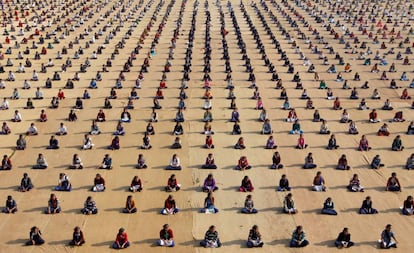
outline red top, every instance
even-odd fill
[[[296,112],[290,111],[288,114],[288,118],[297,118],[297,116]]]
[[[105,181],[104,178],[100,177],[102,178],[97,179],[99,178],[95,178],[94,181],[94,185],[96,185],[100,184],[105,185]]]
[[[166,240],[170,240],[173,239],[173,233],[172,229],[166,229],[168,230],[162,229],[160,232],[160,239]]]
[[[366,139],[361,139],[360,142],[360,147],[368,147],[369,145],[368,140]]]
[[[97,119],[101,118],[105,119],[105,113],[103,112],[98,112],[97,118],[99,118]]]
[[[405,90],[402,92],[402,96],[400,97],[404,98],[407,98],[408,96],[408,92],[409,91]]]
[[[347,163],[347,159],[345,158],[343,158],[341,157],[338,162],[338,165],[342,165],[345,166],[349,163]]]
[[[206,144],[207,146],[211,146],[213,143],[213,142],[212,138],[206,138]]]
[[[178,183],[177,179],[173,179],[169,178],[167,184],[167,185],[171,187],[175,187],[179,184]]]
[[[176,208],[176,204],[174,199],[171,200],[167,198],[165,201],[164,207],[167,209]]]
[[[242,167],[246,167],[248,164],[248,160],[246,159],[240,159],[239,162],[239,166]]]
[[[127,242],[128,242],[128,236],[126,232],[122,232],[124,233],[118,233],[116,239],[116,243],[123,244]]]

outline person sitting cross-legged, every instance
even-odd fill
[[[323,205],[323,207],[321,211],[321,214],[332,215],[337,215],[337,213],[335,209],[334,208],[334,202],[333,202],[331,197],[328,197],[325,201]]]
[[[138,176],[134,176],[131,182],[129,189],[129,191],[134,192],[141,192],[143,188],[143,185],[141,180]]]
[[[102,169],[108,169],[108,170],[112,169],[112,159],[109,154],[105,154],[105,155],[100,166],[97,168]]]
[[[169,177],[166,188],[164,189],[168,192],[172,192],[179,191],[181,187],[181,184],[179,184],[177,179],[174,173]]]
[[[182,168],[180,162],[180,158],[176,155],[178,154],[173,154],[172,159],[171,157],[170,163],[167,167],[166,170],[182,170]]]
[[[126,233],[124,228],[120,228],[117,234],[115,242],[112,244],[112,248],[117,249],[122,249],[126,248],[130,246],[130,242],[129,242],[127,233]]]
[[[175,214],[179,212],[179,210],[176,204],[174,197],[171,195],[170,194],[166,200],[165,199],[164,207],[161,211],[161,214],[166,215],[171,214]]]
[[[88,196],[84,204],[84,208],[81,211],[82,213],[86,215],[97,214],[98,212],[98,208],[96,207],[96,203],[93,199],[92,196]]]
[[[219,189],[218,188],[216,185],[216,182],[213,176],[210,172],[204,181],[204,183],[202,189],[205,192],[213,192]]]
[[[42,234],[39,228],[35,226],[30,229],[30,236],[29,241],[26,242],[25,245],[41,245],[45,243],[45,241],[41,236]]]
[[[259,227],[256,225],[255,225],[250,229],[248,239],[246,243],[247,247],[250,248],[256,247],[260,247],[260,248],[264,246],[264,244],[262,240],[261,234],[259,231]]]
[[[303,247],[308,246],[309,242],[306,238],[305,232],[303,231],[303,227],[299,225],[299,227],[298,225],[294,231],[293,230],[292,237],[290,243],[290,247],[296,247],[294,248]]]
[[[376,214],[378,213],[377,209],[373,208],[372,205],[372,201],[370,196],[367,196],[363,202],[361,208],[359,210],[359,214]]]
[[[378,242],[380,243],[380,248],[383,249],[397,248],[397,244],[398,242],[392,230],[391,229],[392,225],[391,224],[387,224],[385,228],[382,232],[381,234],[381,238]]]
[[[215,204],[215,200],[213,196],[212,192],[208,192],[207,195],[207,196],[204,201],[204,207],[199,211],[202,213],[212,213],[210,214],[218,213],[220,209],[216,208]]]
[[[54,193],[53,192],[50,196],[48,203],[48,206],[45,211],[45,214],[56,214],[61,212],[60,202]]]
[[[371,169],[378,169],[385,166],[382,162],[381,164],[381,160],[380,155],[377,154],[373,159],[371,162],[371,166],[370,164]]]
[[[207,231],[206,231],[204,239],[200,242],[200,246],[204,247],[205,248],[216,248],[221,247],[221,243],[219,237],[218,238],[218,233],[215,226],[213,225],[211,225]]]
[[[69,243],[70,246],[80,246],[84,244],[85,242],[84,234],[83,233],[79,226],[77,226],[74,228],[72,240]]]
[[[394,151],[400,151],[404,150],[404,145],[403,147],[401,137],[402,136],[398,135],[394,138],[391,149]]]
[[[71,191],[72,189],[72,185],[70,181],[68,176],[64,173],[60,173],[59,175],[58,184],[55,188],[56,191]]]
[[[241,213],[248,214],[255,214],[259,211],[255,208],[254,209],[254,204],[252,195],[248,194],[250,195],[247,195],[244,204],[244,208],[242,208]]]
[[[162,229],[160,231],[159,236],[160,234],[160,238],[157,242],[158,246],[174,247],[175,245],[173,233],[172,229],[170,228],[168,224],[164,224]]]
[[[289,214],[296,214],[298,211],[295,206],[292,193],[288,193],[285,197],[284,199],[283,206],[283,212]]]
[[[408,158],[406,162],[405,168],[409,170],[414,169],[414,153],[412,153]]]
[[[247,175],[245,176],[244,176],[242,180],[241,185],[239,188],[239,191],[242,192],[252,192],[254,189],[253,185],[249,177]]]
[[[388,178],[386,187],[386,191],[402,191],[402,188],[400,183],[395,172],[392,172],[391,177]]]
[[[217,169],[217,165],[215,163],[214,158],[212,153],[209,153],[204,164],[203,164],[201,168],[204,169]]]
[[[18,189],[21,192],[25,192],[29,191],[34,188],[34,186],[32,182],[30,177],[29,177],[27,173],[23,173],[23,179],[22,177],[20,185]]]
[[[138,211],[136,207],[135,201],[133,199],[132,195],[129,195],[127,198],[126,202],[125,207],[122,211],[124,213],[136,213]]]
[[[106,188],[105,183],[105,181],[103,177],[98,173],[95,177],[94,180],[94,185],[91,190],[94,192],[104,192]]]
[[[19,210],[17,208],[17,204],[16,202],[10,194],[9,196],[7,196],[5,207],[3,208],[2,212],[5,213],[9,214],[10,213],[15,213]]]
[[[246,156],[241,156],[238,162],[238,165],[236,166],[236,170],[240,170],[243,171],[248,170],[252,168],[248,161]]]
[[[335,241],[335,246],[340,249],[343,248],[349,248],[353,246],[354,244],[355,243],[351,241],[351,236],[349,232],[348,228],[344,227],[346,228],[343,228],[342,232],[340,232],[336,240]]]
[[[360,184],[360,181],[358,177],[358,174],[354,174],[350,181],[348,186],[347,187],[349,191],[354,192],[364,192],[364,186],[363,188]]]

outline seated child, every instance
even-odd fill
[[[68,176],[64,173],[60,173],[59,175],[58,184],[55,188],[56,191],[70,191],[72,190],[72,186]]]
[[[363,188],[360,184],[360,181],[358,177],[358,174],[354,174],[350,181],[348,186],[346,187],[352,192],[364,192],[364,186]]]
[[[370,165],[371,169],[378,169],[385,166],[382,162],[381,164],[381,160],[380,155],[377,154],[373,159],[374,160],[372,160]]]
[[[247,170],[252,168],[248,161],[246,156],[241,156],[238,162],[238,165],[236,166],[236,170],[240,170],[242,171]]]
[[[337,213],[334,208],[334,202],[333,202],[331,197],[328,197],[325,201],[321,210],[321,214],[332,215],[337,215]]]
[[[378,131],[377,135],[380,136],[389,136],[390,134],[389,129],[388,131],[388,126],[385,122],[380,128]]]

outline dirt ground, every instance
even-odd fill
[[[170,149],[175,138],[172,134],[185,55],[195,0],[186,1],[171,69],[167,76],[168,89],[163,90],[165,99],[160,101],[163,108],[158,111],[159,122],[154,123],[156,134],[151,137],[152,150],[141,150],[142,140],[152,109],[152,101],[161,78],[183,0],[176,0],[168,17],[141,89],[137,90],[140,97],[131,113],[132,122],[124,124],[126,135],[120,137],[120,150],[107,150],[121,113],[170,1],[165,1],[129,72],[125,73],[124,89],[116,90],[119,98],[111,100],[113,109],[104,109],[107,121],[99,123],[102,133],[91,137],[95,146],[92,150],[81,150],[82,141],[124,65],[154,13],[159,1],[108,1],[65,2],[63,1],[28,9],[28,16],[22,18],[20,8],[18,12],[19,20],[27,19],[30,26],[36,13],[45,18],[43,25],[61,15],[69,14],[39,33],[44,36],[71,19],[67,29],[81,20],[75,16],[84,5],[90,8],[80,15],[83,19],[91,12],[92,16],[63,39],[38,60],[34,60],[34,53],[53,40],[54,36],[21,60],[17,59],[18,52],[38,41],[38,35],[0,61],[6,72],[0,75],[5,80],[9,70],[15,72],[16,82],[6,81],[6,88],[0,91],[0,96],[10,97],[14,88],[18,88],[20,100],[9,100],[11,108],[0,112],[0,119],[10,126],[12,134],[1,136],[0,152],[11,156],[13,170],[0,172],[0,200],[11,194],[17,202],[19,211],[15,214],[2,214],[0,229],[6,231],[0,239],[1,248],[6,252],[109,252],[119,227],[125,227],[132,245],[124,252],[226,252],[247,251],[286,252],[332,252],[337,234],[345,227],[349,228],[356,246],[342,251],[351,252],[379,251],[377,241],[386,224],[391,224],[399,242],[397,252],[409,252],[413,245],[410,235],[413,229],[411,218],[401,214],[400,207],[407,196],[413,194],[412,172],[403,168],[413,149],[413,136],[407,135],[406,130],[413,117],[410,100],[400,100],[402,89],[389,89],[389,81],[379,80],[381,73],[395,62],[397,73],[386,73],[390,79],[395,78],[399,86],[408,88],[410,81],[398,81],[402,72],[406,70],[409,80],[413,78],[412,67],[395,58],[396,54],[387,56],[388,66],[379,66],[380,73],[370,72],[372,66],[365,66],[337,40],[303,8],[297,7],[293,1],[288,2],[344,59],[352,65],[352,73],[342,73],[351,87],[357,86],[360,98],[366,98],[369,107],[376,108],[383,123],[393,118],[396,111],[403,111],[406,122],[389,124],[390,137],[380,137],[376,134],[382,123],[368,123],[369,110],[358,110],[359,100],[349,100],[350,90],[342,90],[342,82],[335,82],[336,74],[327,73],[327,69],[289,24],[282,11],[297,20],[292,12],[279,0],[274,0],[281,8],[274,7],[271,1],[266,1],[267,6],[296,41],[300,49],[315,66],[320,78],[327,82],[357,125],[360,135],[348,135],[348,124],[339,123],[341,111],[332,110],[333,100],[326,100],[326,90],[318,90],[319,85],[292,46],[258,1],[244,2],[245,8],[260,36],[270,60],[274,65],[288,93],[291,105],[296,108],[308,147],[304,150],[294,149],[298,135],[290,135],[291,124],[284,121],[288,112],[280,109],[283,102],[268,72],[238,1],[231,1],[255,73],[260,94],[272,125],[284,168],[280,170],[269,170],[274,150],[263,149],[268,136],[260,134],[262,123],[258,121],[260,111],[255,109],[256,104],[240,52],[235,31],[226,1],[208,1],[211,15],[211,65],[214,143],[215,149],[210,150],[203,148],[205,136],[199,133],[203,130],[203,74],[206,9],[205,1],[199,1],[189,86],[181,150]],[[313,110],[305,110],[306,101],[299,99],[302,91],[297,89],[264,27],[255,10],[253,3],[257,6],[300,76],[316,108],[326,120],[340,147],[336,150],[326,150],[329,135],[319,135],[320,123],[312,122]],[[226,88],[218,3],[222,6],[233,77],[242,132],[247,148],[239,151],[233,148],[239,136],[231,134],[233,123],[229,122],[231,112]],[[78,118],[76,122],[66,121],[69,111],[114,50],[147,3],[149,7],[115,58],[95,90],[88,89],[92,99],[84,100],[84,109],[76,111]],[[168,195],[164,190],[168,178],[174,172],[183,189],[173,194],[181,211],[173,216],[162,216],[160,212]],[[206,194],[200,189],[208,173],[213,173],[219,188],[214,194],[219,214],[200,214]],[[335,19],[340,21],[370,47],[374,54],[378,49],[382,56],[393,46],[396,52],[406,50],[398,48],[399,39],[392,45],[388,44],[390,35],[385,39],[378,35],[380,44],[375,44],[355,26],[334,14]],[[287,193],[276,191],[281,174],[287,174],[299,214],[289,215],[282,212],[283,199]],[[88,56],[92,64],[85,73],[80,73],[80,81],[75,81],[75,89],[64,89],[66,99],[62,100],[58,109],[49,109],[51,99],[79,69]],[[240,212],[247,194],[237,191],[244,175],[250,176],[255,188],[252,194],[258,214],[247,215]],[[204,249],[198,245],[209,226],[215,224],[224,247],[217,249]],[[302,225],[311,244],[303,249],[289,249],[291,233],[297,225]],[[156,247],[159,231],[166,222],[173,228],[176,244],[175,248]],[[250,229],[255,223],[259,226],[265,245],[263,249],[249,249],[244,245]],[[11,21],[16,30],[9,45],[5,44],[6,35],[1,36],[2,52],[41,28],[40,24],[18,37],[18,22],[13,14]],[[344,69],[302,23],[298,22],[300,28],[340,72]],[[27,150],[15,151],[15,144],[19,134],[24,134],[32,121],[37,125],[39,136],[26,136]],[[43,246],[25,246],[31,226],[40,227],[46,242]],[[60,150],[46,150],[50,136],[56,133],[61,121],[68,127],[68,135],[58,137]],[[55,193],[60,201],[63,213],[52,215],[43,215],[50,193]],[[395,9],[398,4],[408,11],[409,3],[393,1],[364,1],[370,10],[375,4],[381,14],[384,8]],[[81,247],[68,247],[74,226],[80,226],[86,236],[86,244]],[[61,59],[56,59],[57,52],[82,33],[89,25],[92,30]],[[61,171],[69,176],[73,186],[72,192],[53,191]],[[79,213],[87,196],[94,196],[99,214],[87,216]],[[403,191],[395,193],[385,191],[386,181],[392,172],[397,172]],[[378,215],[359,215],[358,211],[365,196],[371,196]],[[312,181],[317,171],[322,171],[327,187],[327,192],[311,192]],[[338,216],[321,215],[320,210],[326,197],[333,197]],[[354,173],[358,174],[365,193],[348,192],[346,186]],[[32,191],[23,193],[17,190],[22,176],[27,171],[35,186]],[[106,192],[90,192],[94,177],[98,172],[106,179]],[[174,152],[180,156],[183,170],[175,172],[164,170]],[[126,197],[132,194],[139,210],[137,214],[122,214]],[[135,174],[143,180],[144,190],[140,193],[130,193],[127,188]],[[41,87],[45,100],[34,100],[35,110],[24,109],[27,98],[34,97],[36,87]],[[214,154],[218,170],[200,170],[208,153]],[[233,170],[242,155],[246,155],[253,168],[244,172]],[[31,170],[39,153],[43,153],[50,166],[44,170]],[[308,152],[312,152],[318,168],[306,171],[301,168]],[[111,18],[115,22],[87,49],[85,43],[108,23]],[[118,13],[122,20],[131,13],[109,44],[104,44],[105,38],[119,23]],[[346,153],[351,169],[347,171],[335,170],[337,160]],[[114,165],[112,170],[97,170],[105,154],[110,154]],[[364,152],[356,150],[362,134],[367,135],[372,151]],[[74,153],[78,153],[84,165],[84,170],[69,170]],[[401,135],[405,149],[400,152],[390,151],[395,135]],[[385,167],[378,170],[368,169],[375,154],[381,155]],[[44,88],[45,80],[56,71],[60,73],[61,81],[54,81],[51,89]],[[149,168],[141,170],[134,169],[139,153],[144,154]],[[39,73],[39,81],[29,81],[32,89],[22,90],[24,80],[31,78],[33,69]],[[23,73],[16,73],[18,64],[27,58],[34,64]],[[392,103],[394,111],[379,110],[387,97]],[[74,66],[61,73],[61,66],[69,56]],[[19,110],[23,119],[20,123],[11,122],[14,110]],[[40,73],[40,66],[47,63],[51,58],[55,66],[47,68],[47,73]],[[394,30],[401,31],[402,38],[414,39],[401,25]],[[46,110],[48,122],[38,122],[41,109]],[[104,51],[92,60],[92,53],[101,45],[105,45]],[[381,100],[371,100],[374,87],[380,91]],[[81,46],[85,51],[78,59],[73,59],[74,52]],[[328,5],[309,1],[321,10],[328,11]],[[369,81],[370,89],[359,89],[364,81]],[[360,73],[361,81],[353,81],[355,71]],[[12,59],[14,66],[5,67],[8,58]],[[387,49],[379,49],[383,41],[387,43]],[[4,29],[10,30],[11,24],[6,22]],[[387,35],[393,27],[388,23]],[[14,12],[5,6],[5,13]],[[403,54],[411,61],[414,56]],[[410,23],[408,14],[403,20]],[[64,29],[55,33],[58,38]],[[340,27],[332,27],[341,34]],[[93,26],[100,16],[102,21]]]

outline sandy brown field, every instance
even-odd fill
[[[391,223],[399,243],[395,252],[409,252],[414,247],[411,238],[413,221],[411,217],[402,215],[399,208],[408,195],[413,194],[412,172],[404,169],[406,159],[413,151],[413,137],[406,134],[408,123],[414,120],[410,100],[400,100],[402,89],[388,89],[389,81],[379,81],[380,74],[394,62],[398,72],[387,74],[390,79],[395,78],[399,86],[408,88],[410,81],[398,81],[402,72],[407,71],[409,80],[413,78],[412,67],[396,60],[394,55],[387,55],[389,66],[379,66],[381,73],[370,73],[372,66],[366,66],[352,54],[345,54],[346,49],[304,10],[290,0],[288,4],[296,9],[352,67],[352,73],[342,73],[351,87],[360,87],[364,81],[369,81],[370,89],[358,89],[360,98],[366,98],[369,107],[378,109],[379,117],[385,122],[393,118],[396,111],[404,111],[405,123],[389,123],[390,137],[378,137],[377,132],[382,123],[368,123],[369,110],[357,110],[359,100],[349,100],[350,90],[341,89],[343,83],[335,82],[336,74],[328,74],[323,64],[281,14],[282,9],[295,20],[293,13],[279,0],[280,11],[266,1],[269,8],[296,41],[300,49],[315,66],[320,78],[324,79],[358,126],[360,135],[348,135],[348,125],[339,123],[341,111],[331,110],[333,101],[326,99],[326,90],[317,89],[319,84],[282,34],[258,0],[243,3],[265,46],[266,52],[286,87],[291,105],[296,108],[309,147],[304,150],[294,149],[298,135],[290,135],[291,124],[284,121],[288,112],[280,109],[283,103],[262,59],[238,1],[231,1],[257,80],[257,84],[274,131],[274,136],[285,167],[280,170],[269,170],[274,150],[263,149],[268,136],[260,134],[262,123],[258,121],[260,111],[255,109],[256,104],[240,52],[237,46],[237,39],[226,1],[209,1],[208,9],[211,14],[211,65],[214,143],[216,149],[210,150],[203,148],[205,136],[199,133],[203,130],[203,66],[206,11],[205,0],[199,1],[190,78],[188,84],[182,149],[172,151],[174,121],[185,55],[195,0],[186,1],[171,70],[167,75],[168,89],[163,90],[165,99],[160,101],[163,108],[158,111],[159,122],[154,123],[156,134],[151,137],[152,150],[141,150],[142,138],[152,110],[152,101],[161,78],[181,5],[185,1],[176,0],[169,15],[142,85],[134,110],[130,110],[133,122],[124,124],[126,135],[120,137],[121,149],[114,151],[107,149],[120,116],[170,0],[165,1],[129,72],[125,73],[124,89],[117,90],[118,98],[111,101],[113,109],[104,109],[107,120],[99,124],[102,134],[91,137],[95,146],[92,150],[81,150],[82,141],[129,56],[151,18],[159,1],[154,0],[115,58],[95,90],[89,90],[92,99],[84,100],[84,109],[76,111],[78,118],[76,122],[66,121],[69,111],[108,58],[148,2],[144,0],[134,12],[138,0],[125,1],[93,1],[69,3],[49,1],[47,5],[28,9],[28,16],[23,18],[19,8],[18,17],[32,26],[31,18],[37,13],[45,18],[44,25],[58,16],[66,15],[40,33],[44,36],[71,19],[67,29],[81,20],[73,15],[80,12],[80,6],[89,6],[82,18],[91,12],[92,16],[63,39],[38,60],[34,60],[34,54],[53,40],[54,36],[21,60],[16,59],[18,53],[38,41],[38,35],[0,61],[5,70],[0,77],[5,81],[9,70],[15,72],[16,82],[6,81],[6,88],[0,91],[0,97],[10,97],[14,88],[18,88],[20,100],[9,100],[11,109],[0,111],[0,120],[11,126],[11,135],[1,135],[0,153],[10,155],[14,169],[0,172],[0,201],[12,194],[20,210],[15,214],[1,214],[0,227],[3,232],[0,240],[1,252],[108,252],[119,228],[125,227],[132,245],[124,252],[234,252],[238,251],[287,252],[335,252],[334,241],[344,226],[350,229],[355,246],[342,251],[351,252],[379,251],[377,241],[386,224]],[[312,122],[313,110],[305,110],[306,101],[299,99],[302,91],[296,89],[292,78],[263,27],[252,3],[255,3],[297,71],[314,104],[335,135],[340,149],[327,151],[328,135],[319,135],[320,123]],[[238,150],[232,148],[239,136],[231,135],[233,123],[229,122],[231,112],[227,95],[220,29],[219,3],[224,13],[235,92],[246,149]],[[183,189],[173,194],[181,211],[172,217],[159,214],[168,195],[164,190],[168,178],[174,172]],[[213,173],[219,188],[214,194],[219,214],[199,214],[206,194],[200,189],[208,173]],[[295,215],[284,214],[281,207],[286,193],[275,191],[282,173],[288,176],[299,213]],[[88,56],[92,64],[75,84],[75,89],[64,89],[66,99],[62,100],[58,109],[49,109],[50,101],[80,67]],[[239,213],[247,194],[237,191],[244,175],[250,176],[255,188],[253,195],[258,214],[248,215]],[[385,50],[358,30],[359,23],[354,27],[336,14],[335,20],[339,20],[369,46],[374,53],[380,49],[381,56],[393,46],[398,53],[400,38],[392,45],[378,34],[379,41],[388,43]],[[209,226],[215,224],[224,247],[217,249],[204,249],[198,245]],[[156,247],[159,231],[164,223],[169,223],[175,234],[176,248]],[[303,225],[310,245],[303,249],[289,249],[291,233],[297,225]],[[248,249],[245,245],[249,230],[255,224],[259,225],[265,244],[263,249]],[[42,26],[33,27],[22,36],[18,36],[18,22],[13,14],[11,23],[5,22],[7,31],[14,25],[16,39],[5,45],[6,35],[1,35],[2,53]],[[27,150],[15,152],[15,143],[19,135],[25,133],[32,122],[37,125],[39,136],[26,136]],[[24,246],[32,225],[40,228],[47,243],[41,246]],[[46,150],[49,138],[56,133],[61,121],[67,126],[69,135],[57,137],[61,146],[60,150]],[[61,203],[62,214],[43,215],[50,193],[56,193]],[[333,57],[302,23],[298,22],[300,29],[321,49],[338,71],[344,70]],[[86,245],[76,248],[68,246],[74,226],[80,226],[86,236]],[[58,52],[89,27],[93,30],[61,59],[55,59]],[[73,187],[72,192],[55,192],[54,188],[62,171],[70,177]],[[94,196],[99,214],[87,216],[79,213],[87,196]],[[385,191],[386,181],[392,172],[397,172],[403,191],[396,193]],[[358,210],[365,196],[371,196],[378,215],[359,215]],[[313,178],[317,171],[322,171],[328,190],[324,192],[311,192]],[[124,20],[115,36],[96,59],[91,59],[93,51],[104,44],[105,36],[119,25],[120,19]],[[320,210],[326,197],[333,197],[338,216],[321,215]],[[23,193],[17,190],[24,172],[28,173],[36,187],[32,191]],[[365,193],[348,192],[346,186],[354,173],[358,174]],[[139,211],[135,214],[120,213],[129,194],[134,196]],[[98,172],[106,179],[106,191],[97,193],[89,191]],[[164,170],[174,152],[180,156],[183,170],[175,172]],[[143,179],[144,189],[141,193],[129,193],[128,188],[134,174]],[[34,100],[35,110],[24,109],[27,98],[34,97],[36,87],[41,87],[46,99]],[[253,168],[244,172],[233,170],[241,155],[246,155]],[[201,170],[201,166],[209,152],[214,154],[218,170]],[[31,170],[39,153],[43,153],[50,165],[46,170]],[[307,152],[312,152],[318,168],[306,171],[301,168]],[[334,169],[341,154],[347,155],[352,170],[342,171]],[[114,168],[110,170],[97,170],[103,156],[108,153],[113,159]],[[88,49],[84,44],[111,20],[113,24]],[[379,170],[368,169],[375,154],[380,154],[386,166]],[[69,170],[74,153],[78,153],[84,164],[84,170]],[[369,152],[356,151],[362,134],[366,135],[372,148]],[[405,149],[400,152],[391,151],[391,142],[400,133]],[[149,168],[142,170],[134,169],[139,152],[144,154]],[[39,81],[30,81],[32,88],[23,91],[23,80],[30,79],[34,68],[39,74]],[[34,64],[23,73],[16,73],[18,64],[27,58]],[[45,82],[57,70],[62,81],[54,81],[51,89],[44,88]],[[24,121],[17,123],[11,122],[14,110],[20,110]],[[386,98],[390,99],[395,109],[391,111],[380,110]],[[47,73],[40,73],[40,66],[51,58],[55,66],[47,68]],[[65,72],[59,72],[67,57],[72,59],[73,66]],[[408,9],[408,3],[389,1],[388,10],[403,5]],[[414,38],[401,25],[394,30],[400,31],[403,38]],[[41,109],[45,109],[49,120],[43,123],[38,121]],[[370,99],[374,87],[381,93],[381,100]],[[78,59],[73,59],[74,52],[81,46],[85,51]],[[378,5],[380,13],[388,5],[380,1],[367,6]],[[6,16],[15,9],[20,3],[4,9]],[[321,10],[328,11],[328,4],[315,3]],[[361,81],[353,81],[355,70],[361,74]],[[7,57],[12,59],[14,66],[6,67]],[[57,37],[64,33],[64,29],[55,33]],[[414,56],[402,54],[412,61]],[[94,26],[101,15],[103,20]],[[393,27],[388,23],[388,34]],[[333,28],[341,34],[339,26]]]

